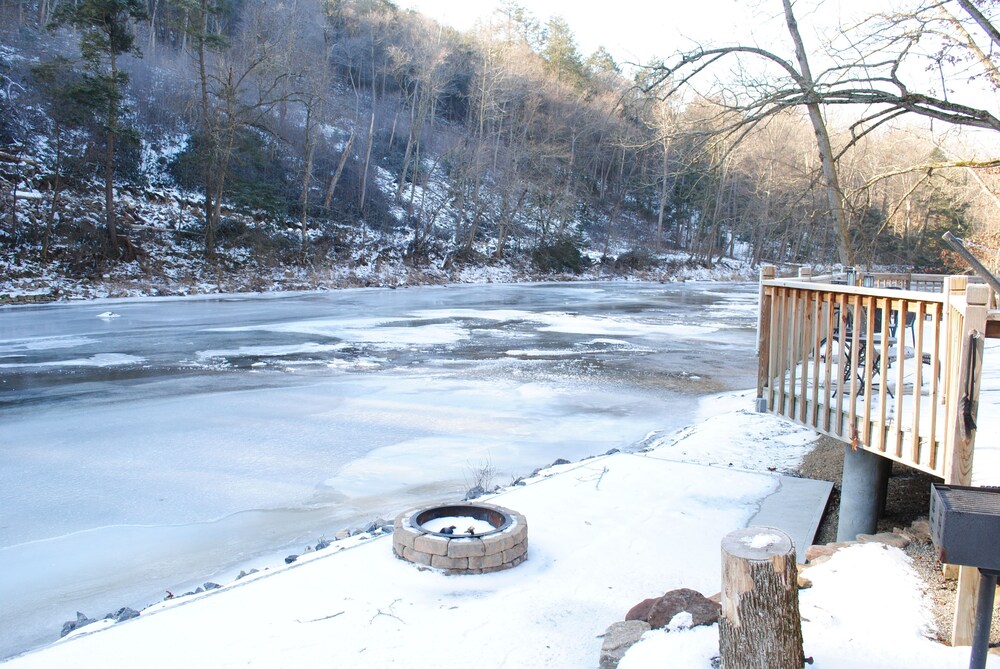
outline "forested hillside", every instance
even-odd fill
[[[508,279],[586,272],[667,275],[680,263],[710,268],[728,256],[751,266],[762,262],[827,264],[837,260],[929,270],[949,269],[939,236],[945,229],[996,247],[996,179],[988,161],[963,161],[968,143],[938,140],[920,124],[858,123],[847,115],[828,116],[844,214],[839,229],[806,100],[766,109],[736,103],[722,88],[672,94],[683,71],[658,63],[624,69],[604,50],[581,54],[570,25],[510,3],[479,30],[463,34],[384,0],[0,0],[0,241],[6,290],[57,297],[60,291],[91,295],[446,281],[495,276]],[[975,6],[988,13],[997,3],[981,0]]]

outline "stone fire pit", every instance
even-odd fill
[[[393,538],[393,551],[396,556],[407,561],[440,569],[450,574],[480,574],[504,570],[517,566],[525,560],[527,555],[527,525],[524,516],[517,512],[494,505],[478,504],[456,504],[414,509],[400,514],[395,519]]]

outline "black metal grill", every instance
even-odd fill
[[[970,566],[993,570],[1000,570],[1000,488],[971,487],[934,484],[930,502],[930,521],[932,538],[939,551],[941,563]]]
[[[933,484],[930,504],[930,522],[932,539],[937,547],[942,562],[979,568],[980,578],[976,609],[976,620],[969,669],[984,669],[986,665],[995,592],[1000,571],[1000,488],[973,487]]]

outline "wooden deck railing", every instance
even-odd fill
[[[910,273],[903,274],[887,273],[859,272],[857,276],[857,285],[864,287],[879,288],[889,288],[941,293],[944,289],[946,275]]]
[[[779,281],[764,267],[761,286],[758,398],[767,410],[864,449],[962,486],[971,483],[972,421],[978,401],[978,382],[989,290],[985,285],[970,285],[965,277],[936,277],[925,275],[870,275],[873,288],[828,283],[829,277],[804,277]],[[935,293],[904,289],[906,285],[932,286],[938,278],[943,290]]]
[[[813,277],[806,271],[797,279],[775,280],[772,266],[761,270],[759,326],[758,407],[889,459],[942,478],[948,484],[970,485],[984,337],[1000,335],[995,312],[988,311],[995,298],[990,287],[959,276],[865,274]],[[972,641],[978,585],[976,569],[963,567],[959,570],[952,645],[969,645]]]

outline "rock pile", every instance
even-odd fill
[[[625,621],[613,623],[604,633],[600,661],[600,669],[615,669],[630,647],[640,640],[645,633],[653,629],[666,629],[670,631],[698,626],[715,624],[718,620],[721,608],[718,601],[718,595],[709,599],[697,591],[685,588],[665,592],[662,596],[644,600],[630,609],[625,617]]]
[[[78,611],[75,620],[68,621],[63,625],[60,638],[64,637],[76,630],[96,622],[96,619],[90,618],[83,613]],[[116,623],[138,617],[141,613],[131,608],[127,607],[123,607],[112,613],[108,613],[104,618],[106,620],[112,620]]]

